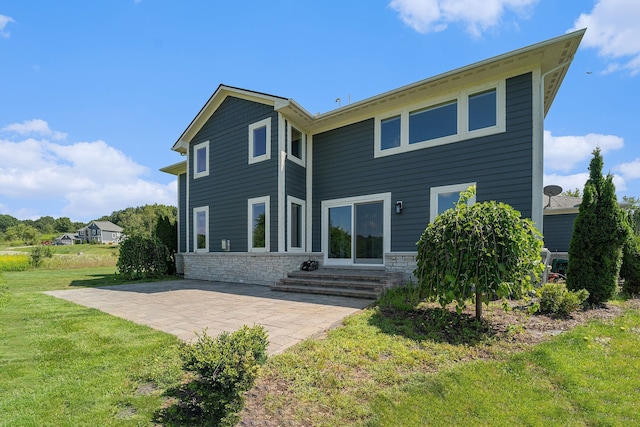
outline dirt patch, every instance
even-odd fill
[[[527,311],[527,306],[520,302],[511,302],[507,312],[498,304],[491,304],[484,308],[483,316],[485,320],[482,326],[493,339],[503,342],[509,342],[511,351],[524,351],[530,346],[544,341],[570,330],[591,320],[607,321],[620,316],[625,309],[640,309],[640,299],[631,299],[620,305],[606,304],[598,308],[573,313],[569,316],[561,318],[544,315],[530,315]],[[295,405],[290,404],[295,401],[285,381],[276,377],[264,377],[259,379],[255,387],[247,393],[246,405],[241,415],[239,426],[307,426],[303,423],[294,419]],[[471,324],[475,315],[472,306],[459,315],[457,322],[464,322]],[[477,359],[491,359],[496,357],[495,353],[490,351],[479,351]],[[444,330],[439,338],[450,342],[456,341],[457,337],[448,335]],[[423,316],[430,310],[436,310],[437,305],[422,307],[422,312],[415,315]],[[270,406],[284,409],[270,410]]]

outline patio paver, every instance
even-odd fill
[[[276,354],[307,338],[319,336],[340,323],[342,319],[369,305],[373,301],[345,297],[275,292],[264,286],[193,280],[170,281],[44,292],[49,295],[63,299],[172,334],[185,341],[193,340],[196,334],[206,329],[208,335],[214,336],[223,331],[231,332],[245,325],[263,325],[269,336],[269,354]]]

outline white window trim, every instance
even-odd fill
[[[209,168],[210,170],[209,161],[210,157],[209,155],[210,151],[209,144],[209,140],[201,143],[194,145],[193,150],[193,169],[194,173],[193,178],[195,179],[207,176],[209,175]],[[205,170],[201,172],[197,172],[197,150],[204,148],[202,147],[206,148],[205,161],[206,166]]]
[[[465,183],[441,186],[435,187],[431,187],[430,192],[430,222],[433,222],[438,214],[438,195],[442,193],[459,192],[465,191],[471,186],[476,186],[476,182],[468,182],[470,183]],[[473,205],[476,201],[476,195],[474,194],[468,201],[468,205]]]
[[[270,196],[264,196],[255,198],[248,199],[248,215],[247,220],[248,228],[247,239],[249,252],[270,252]],[[252,209],[253,205],[265,203],[265,248],[253,248],[253,214]]]
[[[287,126],[287,158],[293,162],[305,168],[306,164],[305,160],[306,158],[306,143],[307,137],[306,132],[302,131],[300,127],[293,125],[289,122]],[[298,158],[291,154],[292,152],[292,128],[296,128],[300,132],[302,136],[301,147],[301,158]]]
[[[210,235],[209,230],[209,207],[207,206],[201,207],[193,208],[193,240],[192,238],[194,252],[209,252]],[[205,212],[205,248],[198,248],[197,241],[197,224],[196,215],[200,212]]]
[[[249,125],[249,154],[248,163],[251,164],[271,159],[271,119],[270,117]],[[266,151],[264,155],[254,156],[254,130],[262,127],[266,127]]]
[[[287,237],[287,248],[289,252],[306,252],[306,201],[292,196],[287,196],[287,216],[288,220]],[[301,222],[302,220],[301,228],[302,232],[301,241],[301,247],[292,247],[291,241],[292,233],[292,205],[295,204],[300,205],[302,208]]]
[[[425,102],[414,104],[375,116],[374,133],[374,158],[382,157],[461,141],[504,132],[506,131],[506,80],[502,79],[499,81],[470,87],[457,92],[431,99],[426,104]],[[409,116],[411,112],[436,107],[444,103],[457,101],[457,130],[456,134],[430,140],[409,144]],[[468,96],[492,89],[496,89],[496,125],[472,131],[468,131]],[[381,121],[395,116],[400,116],[401,123],[400,138],[400,146],[383,150],[381,148]]]
[[[328,239],[329,217],[328,212],[329,208],[355,204],[382,201],[384,214],[383,221],[384,236],[383,259],[383,264],[356,264],[359,266],[379,266],[384,265],[384,254],[391,252],[391,193],[382,193],[359,196],[329,200],[321,202],[322,221],[321,234],[321,245],[324,256],[324,265],[355,265],[352,258],[349,260],[337,260],[328,257],[329,250],[328,245]]]

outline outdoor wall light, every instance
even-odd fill
[[[396,214],[400,214],[402,212],[403,208],[403,202],[401,201],[397,201],[395,205],[395,212]]]

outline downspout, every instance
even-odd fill
[[[537,120],[540,123],[541,135],[536,135],[538,127],[534,125],[534,144],[537,142],[540,146],[540,150],[533,150],[533,157],[532,162],[534,182],[532,198],[532,219],[541,233],[543,230],[543,202],[542,198],[544,165],[544,113],[545,109],[544,98],[544,85],[545,79],[548,75],[553,73],[562,68],[569,66],[573,59],[572,55],[568,60],[556,66],[540,75],[539,93],[540,97],[540,109]],[[540,175],[536,181],[536,171],[540,171]]]

